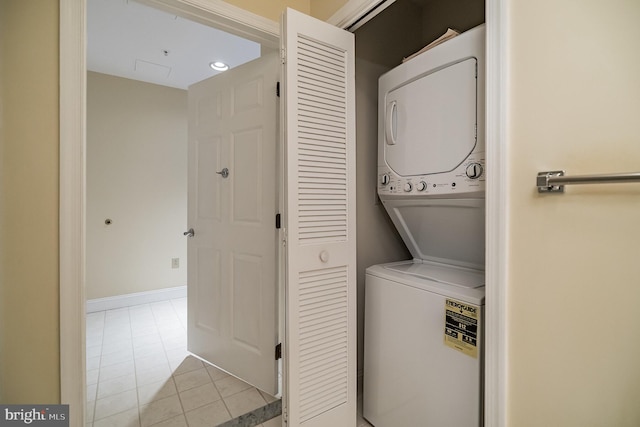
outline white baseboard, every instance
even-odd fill
[[[183,298],[187,296],[187,285],[175,287],[155,290],[101,298],[87,300],[86,305],[86,312],[89,313],[100,311],[115,309],[161,301],[178,298]]]

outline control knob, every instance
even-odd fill
[[[419,191],[421,192],[426,190],[427,186],[426,182],[424,181],[420,181],[416,186],[417,191]]]
[[[388,185],[390,181],[390,179],[389,175],[385,173],[381,177],[381,184],[384,186]]]
[[[473,179],[478,179],[481,175],[482,177],[483,169],[482,164],[478,163],[472,163],[467,166],[466,170],[466,174],[468,178]]]
[[[406,182],[404,185],[404,191],[407,192],[411,192],[413,187],[411,183],[412,182]]]

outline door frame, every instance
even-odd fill
[[[60,370],[61,402],[80,409],[71,412],[71,425],[82,426],[85,421],[84,407],[85,399],[85,233],[86,73],[86,0],[60,0],[60,106],[59,248]],[[509,199],[507,176],[508,145],[507,136],[508,111],[507,92],[509,73],[507,66],[508,44],[508,0],[486,0],[487,44],[487,75],[486,103],[487,163],[492,165],[487,175],[486,266],[487,284],[486,288],[485,401],[485,425],[492,427],[505,427],[507,423],[508,339],[507,319],[508,275],[508,212],[504,207]],[[205,23],[214,24],[240,36],[259,38],[276,47],[280,31],[277,23],[219,0],[143,0],[144,2]],[[348,0],[334,17],[340,16],[343,23],[352,22],[369,12],[378,3],[371,0]]]
[[[70,413],[70,425],[81,426],[85,424],[86,381],[85,348],[85,314],[86,158],[86,0],[59,0],[60,46],[59,145],[59,294],[60,330],[60,389],[61,403],[68,404],[74,409]],[[210,25],[274,48],[279,46],[280,24],[219,0],[142,0],[147,4],[198,22]]]

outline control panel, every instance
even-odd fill
[[[448,195],[484,191],[486,178],[485,162],[484,153],[473,153],[453,171],[434,174],[411,176],[400,176],[387,166],[380,166],[378,172],[378,194],[383,195],[410,195],[414,196],[423,195]]]

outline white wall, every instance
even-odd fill
[[[186,285],[187,257],[185,232],[187,213],[187,91],[89,72],[87,86],[87,216],[86,284],[87,299],[91,299]],[[180,258],[180,269],[171,268],[171,258]],[[112,225],[104,225],[107,218],[112,220]]]
[[[508,111],[509,182],[508,203],[509,223],[508,298],[508,425],[520,427],[541,426],[586,427],[636,427],[640,425],[640,261],[640,184],[567,186],[565,195],[538,195],[534,185],[537,171],[564,169],[572,175],[640,171],[640,139],[638,129],[640,103],[640,3],[636,0],[548,0],[526,1],[505,0],[509,28],[507,68],[509,72]]]

